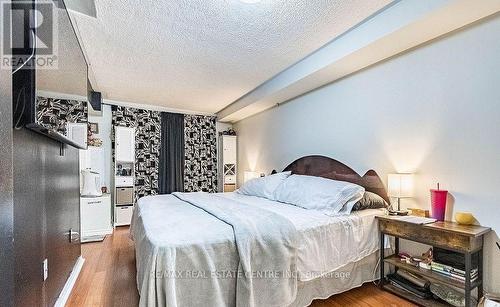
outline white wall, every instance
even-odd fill
[[[415,50],[377,65],[295,99],[290,102],[239,122],[234,126],[239,136],[239,163],[240,175],[246,170],[265,171],[280,170],[298,157],[311,154],[322,154],[344,162],[362,174],[370,168],[375,169],[386,181],[386,173],[416,171],[416,202],[419,207],[429,208],[429,190],[439,181],[453,196],[448,216],[452,217],[452,211],[471,211],[482,225],[490,226],[500,235],[500,23],[499,15]],[[496,234],[490,234],[485,243],[486,290],[500,292],[500,252],[494,241],[499,239]]]
[[[103,141],[102,147],[105,155],[104,162],[104,168],[105,168],[101,174],[101,179],[103,183],[108,189],[108,191],[111,191],[111,184],[112,182],[111,177],[113,173],[112,168],[112,149],[111,138],[112,118],[111,105],[102,105],[102,112],[98,115],[89,114],[88,121],[94,123],[98,123],[99,129],[99,133],[95,135]]]

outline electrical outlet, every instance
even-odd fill
[[[44,259],[43,264],[43,279],[44,281],[47,280],[48,276],[48,259]]]

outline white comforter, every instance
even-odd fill
[[[201,209],[171,195],[160,195],[140,199],[134,213],[131,229],[131,233],[136,245],[137,266],[138,272],[137,279],[141,306],[237,306],[236,277],[234,273],[239,267],[239,257],[232,226]],[[380,210],[367,210],[340,217],[329,217],[321,213],[256,197],[242,195],[235,193],[227,193],[216,196],[273,212],[291,221],[297,232],[298,243],[297,258],[297,268],[298,278],[302,281],[314,279],[343,266],[361,259],[375,251],[378,246],[376,223],[374,217]]]

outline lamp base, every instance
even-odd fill
[[[389,211],[389,215],[400,216],[405,216],[409,214],[409,211],[405,210],[399,210],[395,211]]]
[[[398,207],[397,205],[398,210],[392,210],[392,205],[391,208],[389,210],[389,215],[394,215],[405,216],[409,214],[409,211],[405,210],[401,210],[401,208],[400,197],[397,198],[398,202]]]

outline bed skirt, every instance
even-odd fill
[[[360,286],[364,283],[373,281],[378,279],[378,262],[379,252],[377,251],[358,261],[347,265],[323,277],[304,282],[299,282],[297,296],[295,301],[290,306],[297,307],[301,307],[310,305],[314,299],[326,299],[333,295],[341,293]]]

